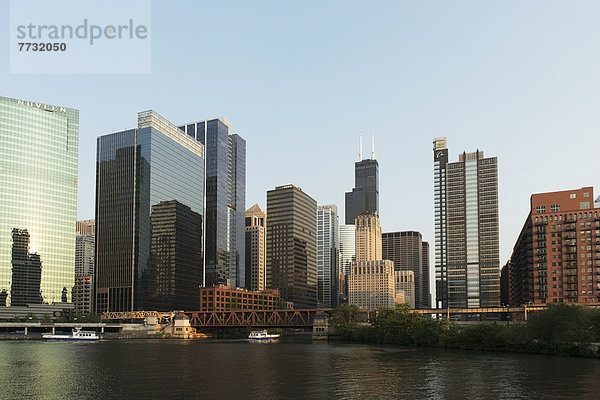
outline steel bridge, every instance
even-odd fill
[[[329,313],[332,309],[287,309],[283,310],[241,310],[229,311],[185,312],[190,318],[190,323],[192,327],[197,328],[240,327],[282,327],[297,328],[312,327],[315,315],[319,313]]]

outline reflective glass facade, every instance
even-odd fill
[[[147,309],[152,305],[150,289],[156,284],[156,277],[149,270],[149,262],[158,248],[152,245],[152,213],[160,203],[174,201],[187,207],[197,221],[202,219],[204,191],[204,146],[193,140],[153,111],[138,114],[138,128],[98,137],[97,159],[96,218],[96,312],[113,311],[127,311]],[[173,257],[188,257],[195,260],[198,253],[202,254],[202,243],[192,239],[193,245],[185,246],[175,246]],[[196,267],[198,274],[189,276],[196,288],[201,285],[202,261]],[[190,237],[182,236],[181,240],[187,241]],[[178,218],[174,213],[173,220]]]
[[[237,134],[231,134],[229,123],[224,119],[215,119],[186,124],[178,127],[189,136],[206,146],[206,182],[205,265],[204,286],[225,285],[233,287],[245,287],[245,229],[246,141]]]
[[[338,303],[339,257],[339,219],[336,205],[324,205],[318,207],[317,214],[317,294],[318,306],[335,308]]]
[[[48,303],[64,301],[71,301],[71,291],[74,284],[76,205],[77,183],[79,114],[78,110],[28,101],[0,97],[0,293],[5,305],[24,305],[30,303]]]

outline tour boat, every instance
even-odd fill
[[[60,334],[43,334],[42,336],[44,340],[51,341],[95,341],[99,340],[99,337],[95,331],[85,331],[78,328],[73,329],[70,335]]]
[[[279,338],[280,334],[269,334],[266,330],[263,330],[259,331],[253,331],[249,334],[248,339],[253,340],[269,340]]]

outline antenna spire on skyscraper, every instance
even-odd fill
[[[374,160],[376,159],[375,145],[374,136],[374,130],[372,130],[372,138],[371,159]]]
[[[360,133],[359,138],[358,158],[358,161],[362,161],[362,133]]]

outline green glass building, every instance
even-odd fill
[[[22,306],[33,304],[71,301],[71,290],[74,284],[75,239],[78,151],[79,110],[30,101],[0,97],[0,306]]]

